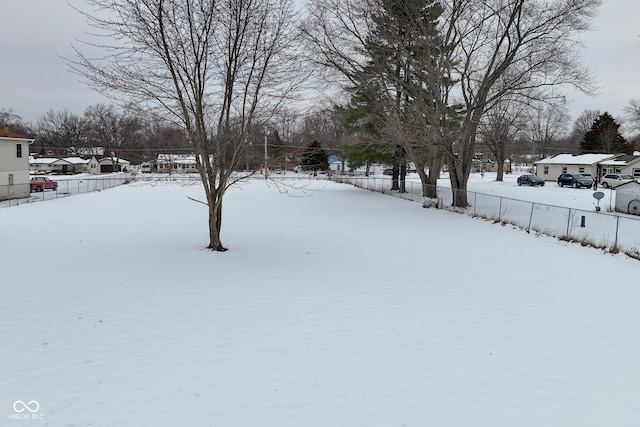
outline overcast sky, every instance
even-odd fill
[[[62,57],[73,57],[71,46],[75,39],[85,39],[84,32],[89,29],[84,18],[68,6],[65,0],[0,0],[2,21],[0,25],[0,109],[10,109],[27,122],[34,122],[48,110],[67,110],[81,115],[89,105],[111,102],[89,89],[80,81],[80,77],[70,72]],[[608,0],[602,7],[594,22],[594,30],[584,35],[585,44],[584,63],[590,67],[599,80],[600,94],[592,99],[572,91],[567,93],[568,98],[573,100],[569,106],[573,119],[586,109],[607,111],[616,117],[621,115],[624,107],[630,99],[640,97],[640,0]]]

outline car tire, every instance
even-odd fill
[[[53,191],[57,191],[58,186],[57,185],[57,184],[53,186]]]
[[[580,184],[578,183],[574,183],[573,186],[573,188],[580,188]]]
[[[523,184],[520,182],[517,183],[519,187],[520,186]]]
[[[602,183],[602,186],[605,188],[609,188],[609,186],[607,182],[603,182],[605,183]]]
[[[564,187],[564,183],[563,182],[559,182],[558,184],[560,187]]]
[[[36,188],[36,192],[41,192],[43,191],[42,188],[43,187],[37,186]]]

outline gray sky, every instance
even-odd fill
[[[75,39],[87,38],[83,35],[89,28],[82,16],[68,6],[65,0],[0,0],[0,11],[3,18],[0,27],[0,108],[11,109],[26,122],[35,121],[48,110],[67,110],[81,115],[88,106],[98,103],[111,103],[107,99],[89,89],[81,80],[79,76],[71,73],[61,56],[73,57],[71,46]],[[591,68],[599,80],[600,94],[592,98],[573,91],[567,93],[568,98],[573,100],[569,106],[571,115],[575,118],[585,109],[607,111],[616,117],[622,114],[624,106],[633,98],[640,98],[640,28],[637,24],[640,19],[640,0],[608,0],[602,7],[594,22],[594,30],[584,35],[585,44],[584,63]]]

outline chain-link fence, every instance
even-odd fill
[[[404,192],[390,191],[390,178],[333,176],[331,180],[350,184],[362,188],[382,193],[392,193],[398,197],[423,203],[441,209],[452,210],[474,216],[486,218],[498,222],[512,224],[525,230],[555,237],[613,251],[622,251],[633,256],[640,256],[640,218],[624,214],[590,211],[525,201],[470,191],[458,193],[450,188],[433,186],[424,188],[420,182],[406,182]],[[460,199],[466,196],[467,208],[453,207],[454,197]],[[427,198],[422,194],[429,194],[435,197]]]
[[[16,198],[0,201],[0,207],[8,207],[23,204],[50,200],[80,194],[103,190],[115,187],[130,182],[134,178],[131,174],[122,172],[105,175],[86,177],[76,179],[70,176],[58,177],[52,176],[51,179],[56,182],[57,186],[56,190],[50,189],[46,189],[29,193],[28,197]],[[5,188],[0,188],[0,192],[4,190],[9,194],[11,194],[12,189],[8,188],[13,186],[4,186]]]

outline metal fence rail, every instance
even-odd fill
[[[437,198],[429,199],[423,196],[423,187],[421,183],[406,182],[405,193],[390,190],[390,179],[377,177],[331,176],[332,180],[353,185],[364,189],[397,196],[404,199],[421,202],[432,200],[434,206],[440,209],[452,210],[499,222],[512,224],[522,229],[613,251],[621,251],[633,256],[640,256],[640,218],[624,214],[590,211],[525,201],[470,191],[466,191],[468,206],[464,208],[453,207],[454,191],[447,187],[434,187],[429,189],[432,194],[437,194]]]

